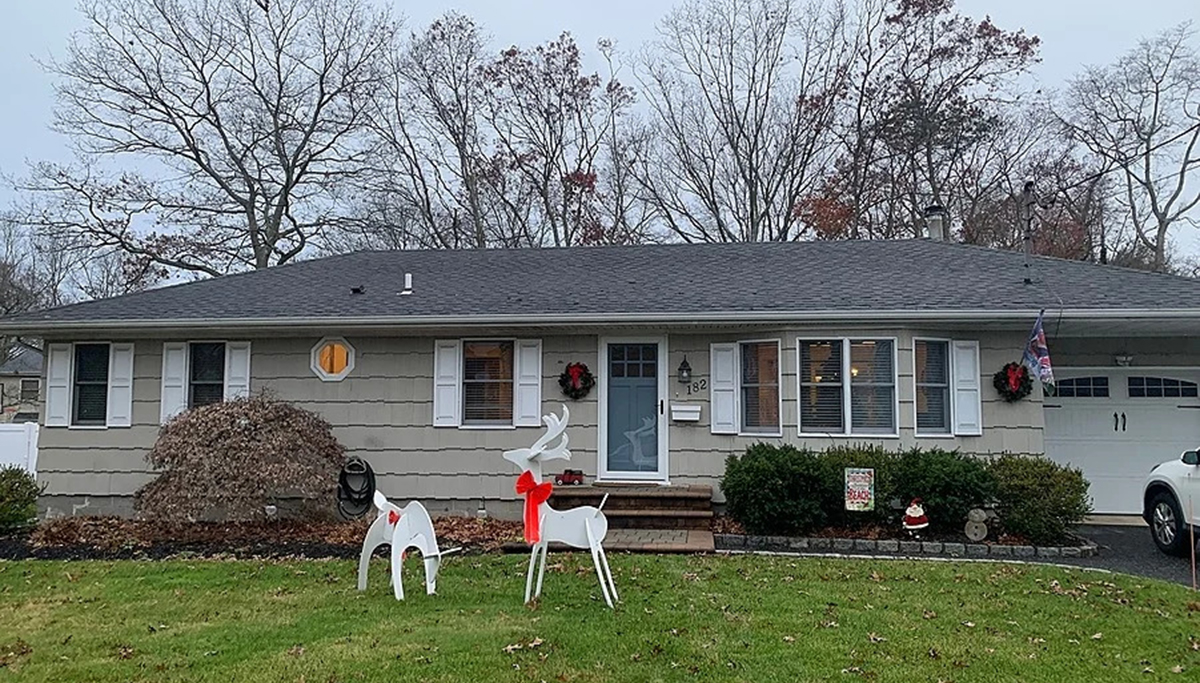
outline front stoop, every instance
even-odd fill
[[[603,509],[608,520],[609,530],[604,546],[608,550],[673,553],[712,552],[715,548],[711,526],[712,512],[712,486],[678,486],[601,484],[590,486],[555,486],[549,502],[552,507],[563,510],[586,505],[599,505],[607,494]]]

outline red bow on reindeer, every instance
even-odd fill
[[[537,483],[530,471],[526,470],[521,474],[516,483],[515,489],[517,494],[525,496],[524,511],[524,537],[526,542],[532,544],[540,542],[540,520],[538,512],[540,505],[548,500],[551,494],[553,486],[550,482]]]

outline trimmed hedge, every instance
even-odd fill
[[[997,483],[997,510],[1005,532],[1025,537],[1034,544],[1055,543],[1062,539],[1072,526],[1079,524],[1092,511],[1088,494],[1089,484],[1079,470],[1060,465],[1045,458],[1009,455],[994,459],[988,466],[988,471]]]
[[[791,536],[826,527],[899,526],[904,509],[913,498],[922,498],[933,532],[961,535],[968,511],[975,507],[997,506],[1004,530],[1037,543],[1056,543],[1087,514],[1087,484],[1078,471],[1065,469],[1044,458],[1006,456],[991,462],[957,452],[937,449],[894,452],[871,446],[844,446],[816,452],[791,446],[760,443],[749,447],[744,455],[728,457],[721,485],[726,499],[728,514],[753,534]],[[844,509],[844,468],[863,467],[875,469],[875,511],[850,513]],[[992,538],[1001,530],[993,527]]]
[[[37,519],[37,500],[44,487],[38,485],[33,475],[18,467],[8,466],[0,468],[0,533],[12,531],[29,525]]]

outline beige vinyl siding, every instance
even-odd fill
[[[1200,367],[1200,338],[1188,337],[1140,338],[1095,338],[1050,339],[1049,344],[1054,367],[1092,367],[1096,368],[1115,367],[1114,355],[1120,353],[1132,355],[1134,367]]]

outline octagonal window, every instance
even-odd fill
[[[355,350],[344,338],[324,338],[313,347],[311,358],[311,366],[314,373],[324,381],[339,381],[346,377],[354,368],[355,360]]]

